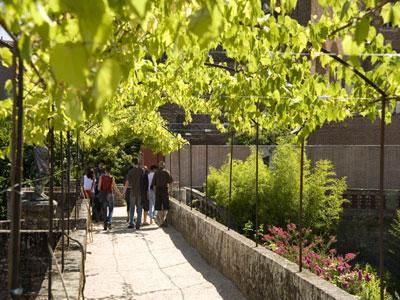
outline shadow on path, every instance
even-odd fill
[[[125,217],[117,214],[113,219],[112,229],[105,231],[102,223],[96,223],[94,233],[98,238],[97,246],[92,249],[107,247],[111,242],[113,250],[106,255],[113,261],[110,271],[114,273],[112,281],[117,282],[120,288],[109,290],[109,295],[105,297],[104,285],[100,291],[96,293],[96,289],[91,289],[87,299],[169,299],[226,299],[233,300],[245,299],[235,285],[207,263],[194,248],[187,243],[181,234],[171,226],[167,228],[160,228],[154,225],[150,226],[143,226],[138,230],[129,227]],[[147,258],[142,267],[149,265],[148,275],[153,274],[159,279],[137,277],[135,273],[127,273],[127,266],[133,266],[132,272],[136,272],[134,263],[126,260],[120,250],[129,245],[126,255],[135,255],[131,258],[141,261],[139,257]],[[92,283],[102,285],[104,280],[109,280],[109,276],[105,276],[92,260],[91,271],[88,275]],[[152,285],[141,286],[140,281],[155,280]],[[158,280],[162,281],[162,285],[157,285]],[[92,251],[92,255],[96,258],[96,253]],[[138,238],[142,243],[136,242]],[[102,260],[107,256],[102,256]],[[132,235],[132,239],[128,236]]]
[[[221,299],[227,299],[231,300],[236,299],[246,299],[240,292],[238,288],[228,279],[212,266],[208,264],[202,256],[198,253],[196,249],[189,245],[187,241],[183,237],[174,227],[170,226],[167,228],[162,228],[169,236],[171,240],[175,246],[182,254],[185,258],[188,263],[196,270],[201,273],[205,280],[212,284],[216,289],[221,297]],[[219,251],[219,249],[215,249],[215,251]]]

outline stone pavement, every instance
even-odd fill
[[[103,231],[101,225],[95,225],[94,240],[87,247],[85,299],[166,299],[170,300],[179,299],[245,299],[236,286],[208,264],[192,247],[188,245],[180,233],[170,226],[164,229],[159,228],[155,225],[147,226],[138,231],[127,228],[125,207],[116,207],[114,211],[113,230]]]

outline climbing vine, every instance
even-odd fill
[[[259,0],[216,1],[204,0],[189,1],[179,0],[122,0],[71,0],[28,1],[5,0],[1,6],[0,24],[8,33],[14,42],[15,52],[24,62],[25,142],[30,143],[42,143],[50,124],[57,130],[78,129],[86,142],[94,141],[100,136],[119,133],[120,128],[130,128],[133,137],[141,138],[145,144],[161,152],[172,151],[184,143],[183,138],[168,131],[168,125],[157,110],[165,103],[174,103],[186,111],[186,122],[190,122],[192,113],[207,113],[221,130],[226,119],[237,132],[251,132],[256,121],[263,129],[270,130],[277,126],[297,130],[303,138],[327,121],[340,121],[357,113],[374,118],[381,108],[379,98],[385,97],[393,102],[398,99],[399,62],[390,44],[385,44],[383,35],[376,28],[375,21],[398,26],[400,22],[400,5],[385,0],[351,1],[347,0],[333,1],[320,0],[321,11],[304,26],[290,15],[298,4],[295,0],[269,1],[269,5],[262,6]],[[2,62],[10,67],[13,63],[11,49],[1,48]],[[11,114],[10,101],[1,101],[0,106],[1,117]]]

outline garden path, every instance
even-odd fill
[[[215,269],[206,263],[204,259],[197,253],[195,249],[189,246],[179,232],[172,227],[161,229],[154,225],[147,226],[138,231],[127,228],[126,219],[126,208],[118,207],[114,209],[113,229],[104,232],[101,225],[95,225],[93,242],[87,245],[85,299],[166,299],[170,300],[179,299],[227,299],[234,300],[245,299],[233,283],[222,275]]]

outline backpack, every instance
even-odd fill
[[[101,187],[100,192],[109,193],[113,192],[112,191],[112,189],[113,177],[108,175],[102,175],[101,178]]]

